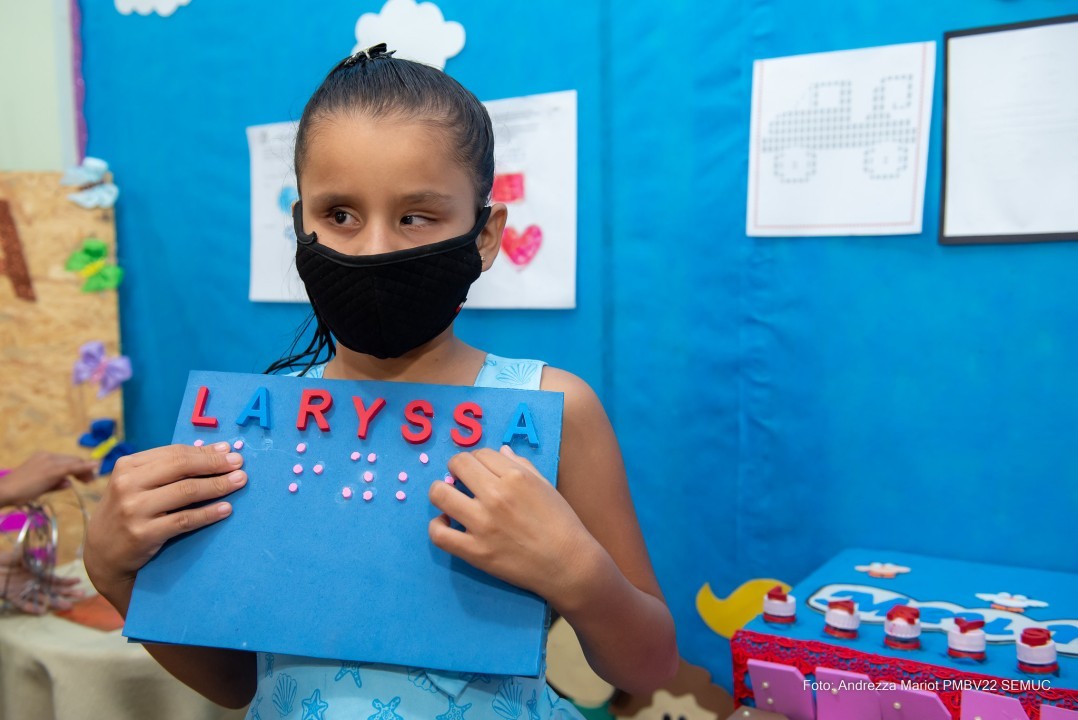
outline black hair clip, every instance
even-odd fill
[[[362,62],[368,62],[380,57],[391,57],[396,51],[387,51],[387,47],[386,43],[380,43],[363,50],[359,50],[343,60],[338,65],[336,69],[347,68]]]

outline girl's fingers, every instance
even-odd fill
[[[432,519],[429,525],[429,535],[433,544],[440,549],[473,564],[475,545],[475,539],[466,533],[451,526],[450,519],[447,515],[443,514]]]
[[[199,446],[173,445],[154,449],[137,454],[139,458],[128,463],[123,463],[127,458],[120,458],[113,473],[114,481],[120,479],[123,484],[145,489],[164,486],[182,478],[217,475],[224,475],[243,466],[243,458],[239,453],[231,452],[229,444],[222,441],[211,446]]]
[[[146,531],[148,540],[158,548],[171,538],[215,523],[229,516],[233,510],[228,502],[220,502],[200,507],[176,511],[154,519],[148,522]]]
[[[459,453],[451,458],[448,463],[448,467],[453,476],[460,478],[468,489],[478,496],[482,495],[485,488],[497,480],[497,476],[484,463],[477,459],[477,455],[486,452],[497,455],[492,451],[479,450],[481,451]]]
[[[434,481],[429,490],[429,498],[432,504],[438,509],[466,527],[472,526],[478,509],[476,501],[454,487],[443,481]]]
[[[242,470],[234,470],[228,474],[205,477],[190,477],[181,479],[164,486],[144,492],[142,509],[146,516],[151,517],[176,511],[194,504],[223,497],[243,487],[247,481],[247,473]]]
[[[501,454],[523,465],[530,470],[538,475],[542,475],[530,460],[515,453],[509,445],[502,445],[499,450]]]

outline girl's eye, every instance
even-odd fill
[[[339,225],[343,225],[347,223],[350,217],[349,213],[341,210],[337,210],[333,212],[333,218],[335,223]]]
[[[434,221],[429,218],[418,215],[407,215],[401,218],[401,222],[403,225],[424,226]]]

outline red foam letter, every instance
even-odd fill
[[[360,397],[353,396],[352,400],[354,404],[359,422],[359,427],[356,435],[361,439],[366,439],[370,423],[380,410],[385,407],[386,401],[382,398],[378,398],[374,401],[369,409],[365,408],[363,401]]]
[[[419,427],[418,431],[414,430],[404,423],[401,427],[402,437],[409,442],[415,444],[423,443],[430,439],[432,432],[432,424],[430,419],[435,415],[430,403],[424,400],[414,400],[405,407],[405,419],[412,425]]]
[[[317,389],[305,389],[302,394],[299,411],[297,417],[296,426],[298,430],[306,430],[309,418],[314,417],[316,424],[321,431],[325,432],[330,430],[330,426],[324,415],[332,406],[332,397],[328,391]],[[316,398],[322,400],[317,405],[312,402]]]
[[[218,427],[218,419],[214,417],[206,417],[204,414],[209,392],[208,387],[202,385],[197,392],[196,401],[191,417],[191,423],[196,426],[205,427]]]
[[[462,447],[470,447],[476,445],[482,437],[482,427],[478,419],[483,417],[482,409],[478,404],[471,402],[464,402],[457,406],[454,412],[454,421],[462,427],[471,431],[470,435],[464,436],[457,428],[453,428],[450,433],[451,437],[456,444]]]

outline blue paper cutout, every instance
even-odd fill
[[[534,448],[539,448],[539,439],[535,429],[531,413],[526,403],[520,403],[515,412],[516,420],[512,426],[508,428],[502,441],[502,445],[510,445],[516,436],[523,436],[527,438],[530,445]]]
[[[454,387],[221,373],[192,372],[178,415],[174,443],[240,442],[249,482],[227,498],[234,508],[228,519],[170,541],[138,574],[124,632],[137,641],[198,645],[329,659],[342,663],[338,679],[344,682],[357,663],[381,663],[459,673],[539,676],[546,635],[546,603],[534,594],[509,585],[434,547],[429,540],[428,523],[440,513],[428,500],[429,486],[447,476],[449,459],[464,450],[452,440],[452,430],[470,433],[454,420],[456,408],[469,401],[482,408],[482,436],[475,448],[497,449],[507,430],[537,439],[535,448],[521,442],[518,451],[552,482],[557,478],[563,399],[561,393],[499,388]],[[402,437],[406,405],[424,399],[432,409],[430,440],[414,445]],[[325,391],[333,400],[324,432],[311,415],[305,431],[295,424],[304,391]],[[360,424],[352,397],[385,398],[386,405],[370,422],[366,439],[356,437]],[[272,700],[281,712],[297,708],[294,680],[279,673]],[[199,387],[207,387],[207,413],[222,419],[218,427],[194,426],[191,419]],[[275,420],[267,429],[254,420],[241,425],[226,421],[257,409]],[[251,401],[265,389],[264,401]]]
[[[248,404],[236,419],[236,424],[240,426],[244,426],[252,419],[257,419],[259,427],[266,429],[271,429],[270,410],[270,404],[268,390],[264,387],[259,387],[252,396]]]

